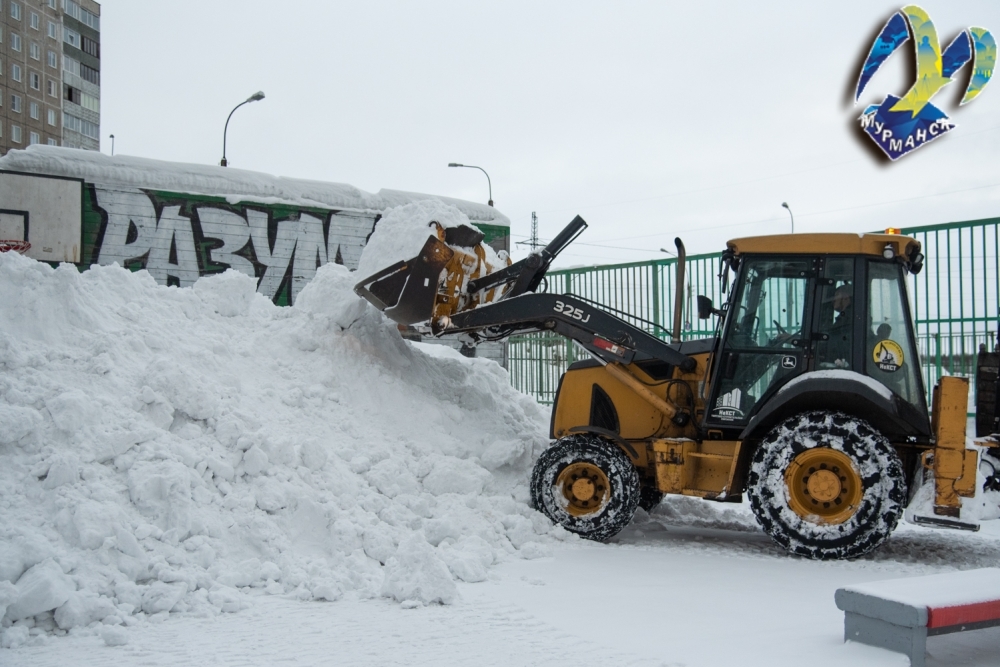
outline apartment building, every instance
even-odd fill
[[[100,149],[100,5],[92,0],[0,0],[0,148],[0,154],[38,143],[94,150]]]

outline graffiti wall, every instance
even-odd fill
[[[356,268],[362,250],[380,215],[376,212],[295,205],[263,197],[205,195],[97,183],[61,176],[0,171],[0,237],[27,240],[33,244],[27,255],[46,262],[69,261],[81,266],[118,264],[133,270],[146,269],[161,285],[190,286],[200,277],[233,269],[257,278],[258,291],[280,305],[290,305],[322,264],[333,262]],[[474,220],[494,248],[509,250],[509,226],[486,224]]]

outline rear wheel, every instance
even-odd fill
[[[881,545],[893,531],[904,508],[906,489],[903,467],[895,450],[886,439],[865,421],[842,413],[814,411],[792,417],[771,430],[755,451],[748,479],[748,495],[757,521],[776,543],[796,554],[815,559],[855,558],[869,552]]]
[[[639,475],[631,461],[617,446],[591,434],[575,434],[559,440],[541,455],[535,465],[531,482],[531,495],[535,507],[555,522],[587,539],[605,541],[620,532],[632,519],[640,499]]]

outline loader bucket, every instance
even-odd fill
[[[354,291],[399,324],[410,325],[427,321],[432,318],[437,294],[443,271],[456,252],[434,236],[430,236],[417,256],[409,260],[399,262],[370,276],[355,285]]]

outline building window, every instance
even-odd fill
[[[80,65],[79,61],[64,55],[63,58],[63,69],[67,72],[80,76]]]
[[[40,90],[40,81],[41,79],[39,74],[30,71],[29,76],[29,83],[30,87],[34,90]]]
[[[58,97],[56,81],[51,79],[47,79],[47,94],[54,97]]]
[[[40,18],[38,14],[34,12],[30,12],[30,27],[33,29],[38,30],[40,26]]]
[[[54,146],[58,146],[58,140],[53,138],[48,138],[47,143],[49,145]]]
[[[81,104],[81,91],[67,84],[64,84],[64,99],[75,104]]]
[[[55,22],[49,21],[47,25],[48,27],[47,36],[53,39],[58,39],[58,27]]]
[[[55,126],[57,123],[57,116],[56,111],[52,109],[47,109],[47,121],[49,125]]]
[[[84,36],[82,36],[82,50],[86,53],[96,58],[100,58],[100,52],[99,43]]]
[[[11,48],[15,51],[21,52],[21,39],[19,34],[15,33],[11,33]]]
[[[81,45],[80,34],[64,26],[63,36],[64,42],[74,47],[79,49]]]
[[[40,46],[37,44],[32,42],[30,45],[29,50],[30,57],[35,60],[40,60],[40,56],[41,52]]]
[[[11,138],[14,143],[21,143],[21,128],[16,125],[12,125],[11,130]]]
[[[34,132],[30,132],[29,137],[29,145],[31,145],[40,143],[40,137],[38,133]]]
[[[15,63],[16,64],[12,64],[11,75],[14,81],[18,82],[22,81],[21,66]]]
[[[96,124],[77,117],[71,114],[63,112],[63,127],[67,129],[78,132],[92,139],[99,140],[99,126]]]
[[[96,85],[100,85],[99,75],[99,71],[86,65],[87,64],[80,63],[80,76],[85,80]]]
[[[21,97],[17,95],[11,94],[11,110],[14,112],[21,112]]]
[[[35,102],[31,102],[29,106],[29,113],[31,118],[35,120],[39,120],[40,116],[39,105]]]
[[[53,9],[57,9],[57,0],[47,0],[48,6]]]
[[[96,113],[100,113],[100,103],[99,98],[90,95],[86,93],[81,93],[80,98],[80,105],[84,108],[92,111]]]
[[[58,68],[58,58],[56,52],[49,50],[47,56],[48,54],[48,66],[54,68]]]
[[[17,20],[21,20],[21,8],[19,3],[12,0],[9,4],[10,4],[10,14],[13,19]]]
[[[73,0],[64,0],[63,6],[65,13],[97,31],[101,30],[100,29],[98,16],[82,8]]]

